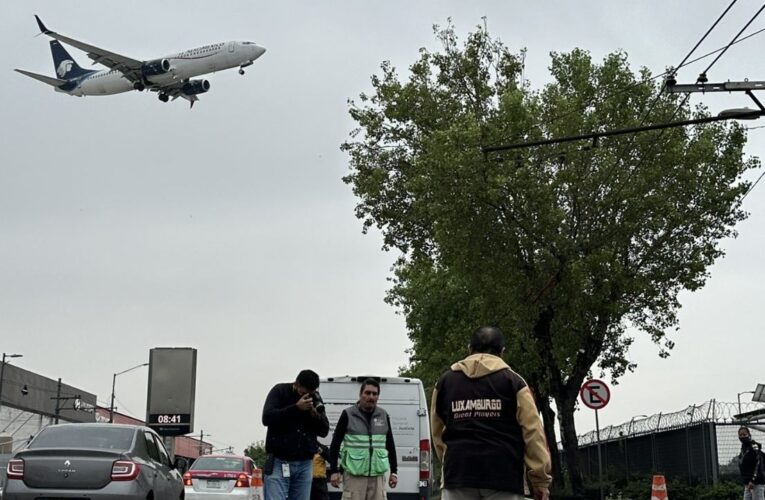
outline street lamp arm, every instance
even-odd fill
[[[116,384],[116,378],[117,376],[145,366],[149,366],[149,363],[143,363],[130,368],[117,373],[113,373],[113,379],[111,397],[109,419],[109,423],[113,423],[114,413],[115,388]]]
[[[144,364],[140,364],[128,369],[114,374],[115,378],[117,376],[128,372],[144,366],[148,366],[150,364],[148,363],[142,363]]]

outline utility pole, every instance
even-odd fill
[[[205,435],[203,430],[200,430],[199,443],[199,456],[202,456],[204,453],[204,442],[203,440]],[[211,434],[207,434],[208,437],[212,436]]]
[[[62,387],[61,378],[58,378],[57,389],[57,396],[49,398],[56,401],[54,414],[55,420],[55,424],[59,424],[61,405],[61,401],[75,400],[79,400],[82,395],[78,394],[66,396],[61,396],[61,391]]]
[[[57,389],[56,402],[55,411],[54,416],[55,414],[55,424],[59,423],[60,404],[61,396],[61,378],[58,378]]]
[[[4,370],[6,363],[6,358],[18,358],[23,356],[20,354],[8,354],[4,352],[2,354],[2,364],[0,364],[0,410],[2,407],[2,393],[4,378]]]

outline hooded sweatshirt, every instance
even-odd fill
[[[450,371],[443,374],[434,388],[431,411],[431,424],[436,451],[443,464],[443,487],[447,489],[466,488],[483,488],[507,491],[517,494],[524,494],[524,465],[534,489],[550,486],[551,460],[539,415],[532,395],[524,379],[510,368],[500,357],[483,353],[472,355],[452,366]]]

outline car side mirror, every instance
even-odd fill
[[[178,470],[182,473],[186,472],[189,466],[188,460],[186,458],[182,457],[176,457],[173,464],[173,468]]]

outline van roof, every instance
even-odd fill
[[[357,384],[362,382],[367,379],[374,379],[381,383],[392,384],[403,384],[422,385],[422,382],[418,378],[404,377],[390,377],[370,375],[353,376],[345,375],[346,376],[329,377],[320,379],[321,383],[333,382],[336,383],[352,383]]]

